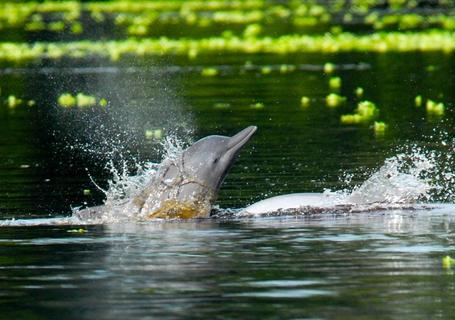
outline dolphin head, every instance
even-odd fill
[[[217,193],[223,181],[232,165],[237,155],[245,144],[247,143],[256,130],[257,126],[250,126],[231,137],[214,135],[206,137],[198,141],[185,150],[183,154],[183,167],[186,175],[201,184],[209,188],[212,192]]]

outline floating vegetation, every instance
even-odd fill
[[[444,114],[445,110],[445,105],[441,102],[439,102],[439,103],[429,99],[426,103],[426,112],[430,115],[441,116]]]
[[[430,65],[428,66],[424,69],[428,72],[432,72],[436,71],[437,67],[433,65]]]
[[[422,105],[423,99],[422,101],[422,97],[423,96],[419,95],[417,96],[416,96],[414,100],[416,108],[417,107],[421,107]]]
[[[455,259],[454,259],[447,255],[442,258],[442,267],[445,269],[451,269],[453,264],[455,263]]]
[[[22,99],[20,99],[13,95],[9,95],[7,99],[7,104],[8,108],[13,109],[20,105],[22,103]]]
[[[145,138],[148,140],[161,140],[163,136],[163,132],[162,129],[149,129],[145,131]]]
[[[341,96],[335,93],[330,93],[330,94],[326,96],[326,105],[331,108],[335,108],[339,106],[344,103],[345,103],[346,99],[346,97]]]
[[[101,98],[99,101],[99,105],[102,107],[106,107],[108,105],[108,101],[104,98]]]
[[[258,103],[251,104],[250,107],[251,109],[260,110],[264,108],[264,104],[260,102],[256,102]]]
[[[354,114],[348,114],[342,115],[340,119],[342,124],[352,124],[367,123],[372,121],[378,114],[379,110],[373,102],[369,101],[363,101],[359,103]],[[383,126],[379,122],[379,127]]]
[[[261,25],[257,24],[252,24],[247,26],[243,33],[243,36],[246,38],[255,38],[261,33],[262,29]]]
[[[268,74],[270,74],[272,72],[272,68],[269,66],[263,66],[261,69],[261,73],[265,75]]]
[[[76,103],[78,107],[90,107],[96,105],[96,98],[92,96],[83,94],[84,93],[78,93],[76,96]]]
[[[74,96],[69,93],[65,93],[60,95],[57,101],[60,106],[66,108],[70,108],[76,106],[81,108],[88,107],[92,107],[97,105],[97,101],[96,97],[84,94],[85,93],[78,93]],[[105,107],[108,103],[106,99],[103,98],[98,101],[98,105]]]
[[[91,190],[89,189],[84,189],[83,191],[83,195],[86,196],[92,195],[91,194]]]
[[[381,121],[375,121],[374,124],[373,128],[376,135],[380,135],[384,134],[388,126],[388,125]]]
[[[342,82],[340,77],[331,77],[329,80],[329,87],[332,89],[338,89],[342,86],[341,85]]]
[[[212,77],[218,75],[219,72],[218,69],[211,67],[206,67],[208,68],[203,68],[201,72],[201,75],[207,77]]]
[[[76,98],[69,93],[65,93],[61,95],[60,95],[58,99],[58,104],[63,107],[67,108],[72,107],[76,105]]]
[[[11,94],[7,96],[6,100],[4,100],[4,102],[9,109],[14,109],[21,105],[25,105],[29,107],[32,107],[36,105],[36,101],[34,100],[28,100],[16,97],[15,95]]]
[[[324,64],[323,69],[324,73],[329,74],[333,73],[335,70],[335,65],[332,63],[328,62]]]
[[[295,71],[295,65],[283,64],[282,66],[281,64],[279,71],[283,74]]]
[[[384,0],[339,0],[320,4],[316,2],[300,1],[237,0],[139,1],[125,1],[86,2],[66,1],[60,2],[48,1],[42,2],[0,3],[0,29],[11,41],[0,42],[0,61],[8,65],[30,63],[45,64],[55,61],[104,59],[116,62],[122,59],[157,57],[184,57],[203,60],[208,56],[237,55],[250,55],[256,62],[256,56],[275,55],[282,57],[289,54],[289,59],[266,60],[284,64],[259,66],[247,61],[244,71],[251,71],[265,75],[275,72],[286,74],[298,69],[292,63],[295,56],[306,53],[327,54],[329,61],[315,68],[323,71],[327,78],[330,89],[337,92],[342,85],[342,79],[336,75],[337,70],[346,68],[337,53],[349,52],[372,53],[399,52],[436,52],[453,53],[455,49],[455,10],[449,8],[444,1],[439,1],[437,10],[429,9],[412,12],[422,0],[408,1],[397,0],[387,1],[387,9],[379,8]],[[58,104],[64,108],[79,107],[108,106],[108,100],[81,93],[64,93],[58,99]],[[367,123],[371,125],[377,116],[378,110],[372,102],[362,101],[354,113],[340,116],[343,124]],[[414,98],[416,107],[425,104],[427,115],[444,115],[445,105],[429,100],[425,103],[420,95]],[[331,92],[324,99],[328,107],[335,108],[346,102],[346,97]],[[203,77],[214,77],[224,73],[224,69],[215,66],[196,69]],[[10,108],[14,108],[24,101],[12,95],[7,97],[5,104]],[[145,139],[161,139],[162,131],[145,130]],[[383,122],[374,122],[374,131],[378,133],[386,131],[387,125]],[[301,108],[308,108],[312,102],[311,97],[304,96],[300,100]],[[357,101],[364,98],[364,88],[358,87],[354,92]],[[227,103],[214,103],[213,109],[228,109],[231,105]],[[23,39],[58,39],[54,41],[19,42]],[[264,109],[264,104],[260,102],[249,105],[250,109]],[[431,72],[436,71],[436,66],[430,65],[425,70]],[[32,100],[25,103],[31,107],[36,103]],[[8,36],[17,34],[17,39]],[[349,33],[343,30],[356,30]]]
[[[87,233],[88,231],[89,230],[85,229],[79,228],[81,229],[72,229],[66,231],[69,233]]]
[[[270,26],[279,25],[286,26],[281,32],[288,32],[292,34],[308,33],[308,31],[337,35],[341,33],[345,25],[350,26],[355,25],[356,30],[370,32],[375,30],[394,31],[425,30],[438,29],[451,31],[455,30],[455,12],[447,1],[439,1],[435,8],[418,8],[419,3],[427,0],[403,1],[365,0],[349,1],[345,0],[327,1],[322,5],[316,2],[300,1],[289,1],[281,2],[262,0],[233,1],[219,0],[205,1],[201,0],[179,1],[113,1],[82,3],[75,1],[66,1],[24,2],[20,3],[6,2],[0,4],[0,30],[8,31],[14,30],[16,34],[20,31],[36,33],[44,31],[60,34],[79,35],[86,30],[107,24],[118,34],[124,36],[147,37],[156,36],[159,31],[171,36],[174,26],[183,26],[178,30],[181,37],[191,36],[191,32],[196,29],[209,30],[213,31],[222,29],[232,35],[235,31],[239,37],[254,38],[260,36],[276,36],[280,31]],[[387,9],[382,8],[386,2]]]
[[[362,122],[362,117],[358,114],[354,113],[356,114],[346,114],[341,116],[340,120],[342,124],[358,124]]]
[[[115,62],[124,56],[142,56],[184,55],[189,56],[191,52],[195,51],[199,54],[286,54],[312,52],[325,53],[348,52],[385,52],[436,51],[453,52],[455,48],[455,33],[443,31],[433,31],[418,33],[402,33],[398,32],[386,33],[376,33],[365,35],[357,35],[350,33],[343,33],[336,35],[288,35],[275,38],[270,37],[247,39],[236,37],[229,38],[215,37],[196,39],[171,39],[163,37],[155,39],[134,39],[111,41],[93,41],[53,42],[20,43],[6,42],[0,43],[0,61],[23,62],[44,59],[57,60],[65,57],[78,59],[96,56],[108,58]],[[325,73],[331,70],[324,66]],[[208,71],[209,75],[215,71]]]
[[[375,104],[373,102],[369,101],[363,101],[358,104],[356,111],[359,115],[360,115],[366,120],[370,120],[375,117],[378,113],[379,111]]]
[[[77,22],[75,23],[73,23],[70,28],[71,32],[71,33],[76,34],[81,34],[83,31],[83,27],[81,23]]]
[[[301,99],[301,106],[305,108],[310,106],[310,102],[311,102],[309,97],[305,96],[304,95]]]
[[[219,102],[221,103],[216,103],[212,106],[216,109],[228,109],[231,105],[229,103],[225,103]]]
[[[359,98],[363,97],[364,93],[364,89],[362,87],[358,87],[355,89],[355,93],[358,98]]]

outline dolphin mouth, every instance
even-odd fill
[[[233,152],[235,152],[241,149],[250,139],[252,135],[256,132],[257,128],[256,126],[249,126],[230,138],[228,145],[228,151]]]

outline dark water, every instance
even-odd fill
[[[67,233],[69,227],[2,228],[0,244],[2,255],[0,272],[2,317],[9,318],[60,319],[64,313],[66,319],[155,318],[165,319],[180,318],[213,318],[360,319],[393,319],[450,318],[454,311],[452,302],[455,295],[452,271],[441,268],[441,256],[454,251],[454,212],[453,208],[429,215],[425,212],[382,212],[344,216],[325,215],[306,219],[260,219],[237,221],[216,221],[122,225],[91,227],[83,234]]]
[[[137,160],[159,161],[161,152],[157,144],[144,138],[145,129],[164,128],[164,134],[174,133],[187,142],[209,134],[232,134],[249,125],[257,125],[259,130],[240,157],[223,185],[218,204],[225,208],[240,208],[266,196],[294,192],[320,192],[327,188],[335,190],[360,183],[389,157],[412,145],[448,153],[453,150],[454,114],[454,59],[443,54],[350,55],[333,56],[255,57],[209,58],[189,64],[179,59],[146,63],[131,61],[112,67],[94,61],[78,68],[71,65],[43,68],[2,69],[0,79],[3,101],[10,95],[37,101],[35,106],[0,107],[0,212],[3,218],[25,218],[69,215],[71,206],[102,203],[102,194],[92,185],[88,173],[103,187],[111,174],[104,167],[109,159],[118,164],[125,160],[131,165]],[[67,233],[74,226],[0,228],[0,311],[3,318],[51,319],[64,317],[70,319],[151,318],[224,318],[393,319],[448,318],[453,312],[454,289],[452,272],[441,267],[442,256],[455,255],[453,244],[453,206],[443,210],[401,211],[360,214],[224,221],[216,220],[84,227],[86,233]],[[339,115],[352,112],[357,102],[354,92],[357,87],[365,88],[364,98],[375,102],[380,109],[379,119],[390,125],[384,135],[376,135],[370,125],[348,126],[340,124]],[[63,109],[55,102],[63,92],[83,92],[110,101],[107,108]],[[340,76],[343,82],[339,93],[348,97],[348,103],[336,109],[328,109],[324,103],[330,76],[323,73],[322,67],[328,60],[339,67],[332,76]],[[416,95],[444,102],[447,110],[442,117],[431,117],[413,104]],[[201,77],[201,69],[207,66],[218,67],[219,76]],[[282,64],[293,64],[297,70],[287,73],[279,72]],[[311,98],[311,106],[303,110],[299,103],[302,96]],[[355,176],[349,184],[338,177],[350,172]],[[271,65],[272,73],[262,74],[261,67]],[[84,195],[83,189],[91,189],[90,195]]]

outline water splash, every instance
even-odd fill
[[[437,150],[414,145],[406,147],[396,155],[385,160],[383,165],[369,176],[365,181],[349,190],[342,190],[333,192],[329,190],[324,191],[324,195],[336,206],[341,206],[350,210],[360,210],[364,211],[385,208],[396,208],[402,205],[409,207],[416,203],[427,203],[439,201],[449,202],[454,200],[455,173],[453,173],[454,163],[453,152],[455,148],[453,143],[445,143]],[[125,161],[118,169],[111,160],[107,166],[113,177],[108,181],[108,188],[104,190],[100,188],[106,196],[105,204],[106,208],[103,222],[111,222],[128,219],[133,221],[138,219],[125,205],[141,193],[156,177],[160,164],[150,162],[141,164],[137,162],[133,173]],[[162,146],[165,151],[163,165],[170,161],[175,162],[184,150],[186,144],[175,136],[169,136],[162,141]],[[217,208],[217,216],[224,216],[223,212],[229,213],[228,217],[233,214],[227,209],[221,209]],[[345,174],[348,183],[354,178],[352,174]]]
[[[175,136],[168,136],[159,143],[165,151],[162,163],[136,161],[132,166],[129,161],[124,159],[118,164],[111,160],[107,162],[105,169],[111,174],[111,178],[107,182],[109,186],[105,189],[101,187],[91,178],[93,183],[105,196],[104,204],[105,208],[102,215],[91,220],[98,222],[105,223],[116,222],[126,220],[136,220],[138,219],[129,205],[133,199],[137,197],[156,177],[160,166],[164,165],[170,161],[175,161],[182,153],[187,143],[183,140]],[[78,212],[80,208],[77,208],[74,213]]]
[[[326,192],[346,203],[351,203],[355,205],[364,205],[376,203],[391,204],[408,204],[418,202],[453,202],[455,199],[455,175],[453,171],[455,167],[453,152],[455,150],[454,143],[449,143],[443,142],[441,150],[432,150],[414,145],[407,147],[408,150],[398,154],[385,160],[384,164],[376,171],[370,175],[368,179],[360,185],[354,187],[351,191],[343,190],[335,192],[327,191]],[[352,180],[352,175],[346,174],[347,183]]]
[[[113,161],[109,161],[106,169],[112,174],[112,178],[108,182],[108,189],[106,190],[101,189],[106,198],[105,205],[108,205],[114,208],[124,203],[138,195],[155,177],[161,164],[153,162],[144,162],[146,163],[137,162],[134,164],[135,170],[135,174],[130,170],[126,161],[123,160],[120,168],[115,167]],[[165,151],[162,163],[175,160],[179,157],[185,148],[186,142],[175,136],[168,136],[160,143]]]
[[[432,188],[429,180],[425,178],[428,172],[431,172],[436,166],[432,158],[427,157],[421,153],[415,153],[411,155],[402,154],[392,157],[386,160],[383,166],[362,184],[354,189],[347,199],[351,203],[357,204],[380,203],[410,203],[415,202],[420,199],[427,199],[429,196],[429,192]]]

